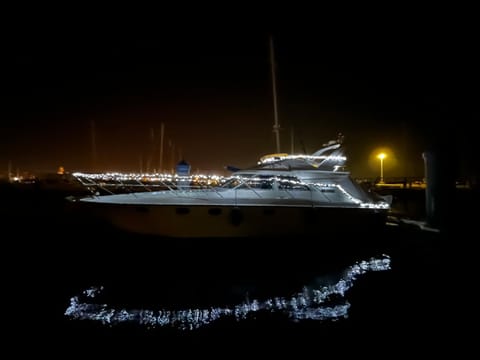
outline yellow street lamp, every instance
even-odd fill
[[[377,155],[377,158],[380,159],[380,183],[384,183],[383,168],[383,163],[384,159],[388,156],[384,153],[381,153]]]

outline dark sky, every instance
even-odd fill
[[[378,176],[377,164],[372,164],[371,155],[378,147],[389,147],[396,158],[395,164],[386,161],[384,169],[392,175],[423,176],[422,150],[432,147],[452,148],[462,154],[459,164],[469,171],[477,165],[468,142],[474,140],[474,125],[478,116],[478,56],[474,27],[445,24],[412,28],[405,22],[390,28],[320,27],[228,31],[220,28],[206,31],[193,28],[171,31],[162,28],[138,29],[113,27],[54,27],[47,30],[40,27],[28,27],[12,32],[2,48],[6,63],[2,66],[3,107],[0,128],[0,163],[5,173],[10,161],[14,170],[53,171],[61,164],[68,171],[91,170],[94,162],[97,170],[139,171],[141,167],[158,168],[161,122],[165,125],[164,150],[164,167],[181,156],[192,165],[193,170],[220,172],[226,165],[249,166],[261,156],[275,151],[271,78],[269,59],[269,34],[273,35],[277,68],[276,74],[282,151],[290,152],[293,128],[295,150],[313,152],[340,132],[344,134],[350,169],[354,176]],[[95,128],[95,161],[92,155],[92,123]]]

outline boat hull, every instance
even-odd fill
[[[130,205],[125,204],[121,206],[103,203],[88,204],[84,205],[96,217],[108,222],[115,227],[128,232],[140,234],[174,238],[211,238],[234,237],[274,237],[304,235],[315,235],[321,233],[335,233],[348,231],[353,232],[382,227],[386,221],[387,211],[380,209],[371,209],[346,207],[252,206],[216,206]]]

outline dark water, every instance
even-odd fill
[[[361,355],[385,357],[400,352],[407,354],[414,349],[427,354],[452,346],[452,329],[461,330],[457,323],[459,316],[467,307],[456,295],[461,287],[455,271],[464,266],[454,238],[463,244],[461,232],[435,232],[422,230],[412,225],[393,225],[376,232],[358,233],[354,230],[320,232],[316,238],[301,238],[214,240],[177,242],[125,234],[72,212],[59,193],[9,187],[4,191],[2,257],[4,313],[8,319],[9,336],[35,348],[37,352],[59,353],[65,356],[94,353],[121,354],[127,351],[137,354],[151,353],[159,358],[187,353],[254,356],[262,351],[272,354],[290,351],[297,355],[313,351],[317,358],[327,353],[344,354],[352,350]]]

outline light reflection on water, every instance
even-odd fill
[[[71,298],[70,303],[64,314],[69,318],[75,320],[88,320],[111,326],[122,323],[130,323],[151,328],[168,326],[182,330],[194,330],[226,317],[232,318],[238,321],[253,317],[259,312],[278,313],[286,314],[292,321],[311,320],[335,320],[348,317],[348,312],[350,305],[345,298],[345,294],[354,284],[358,276],[373,271],[384,271],[390,269],[390,258],[387,254],[379,258],[374,258],[356,263],[345,270],[336,283],[329,285],[320,279],[313,281],[314,285],[305,285],[301,291],[289,297],[272,297],[265,300],[248,300],[232,306],[199,309],[194,308],[174,310],[128,309],[116,309],[106,304],[100,304],[92,302],[102,293],[104,287],[94,287],[84,290],[82,294]]]

